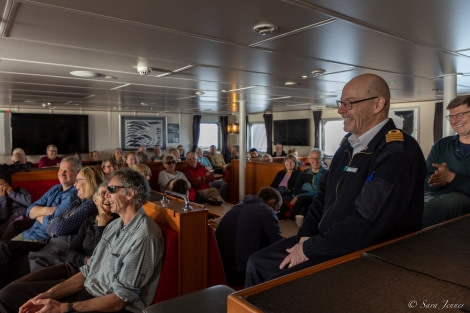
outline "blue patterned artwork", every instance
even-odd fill
[[[166,148],[166,117],[151,117],[129,116],[121,116],[121,148],[124,150],[136,150],[141,145],[151,148],[155,145],[160,145],[164,151]]]

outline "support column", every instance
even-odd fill
[[[443,114],[444,116],[448,114],[448,111],[446,111],[446,108],[450,101],[454,99],[456,97],[457,91],[456,93],[457,87],[456,88],[457,80],[457,75],[455,74],[444,75],[444,89],[443,110]],[[444,117],[442,122],[443,124],[443,137],[449,136],[454,134],[454,131],[451,126],[449,122]]]
[[[246,174],[246,153],[247,149],[246,138],[247,137],[246,132],[246,104],[244,100],[240,100],[239,103],[239,118],[238,116],[239,124],[239,138],[238,136],[239,142],[239,200],[242,201],[245,196]]]

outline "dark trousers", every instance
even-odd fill
[[[299,242],[295,236],[290,237],[275,243],[251,255],[247,263],[246,272],[245,287],[253,286],[272,279],[292,273],[297,271],[323,262],[334,257],[318,257],[289,268],[287,267],[282,270],[278,268],[284,258],[288,255],[286,249],[290,248]]]
[[[0,229],[0,240],[9,240],[11,239],[25,230],[29,229],[34,223],[35,221],[36,220],[24,219],[23,220],[13,221],[9,223],[2,225]]]
[[[311,205],[313,201],[313,197],[309,196],[298,196],[296,202],[292,208],[291,213],[290,211],[289,219],[294,220],[295,220],[295,215],[301,215],[305,216],[307,214],[307,210],[310,205]]]
[[[5,241],[0,241],[0,289],[8,283],[30,272],[28,258],[28,253],[31,251],[37,251],[44,247],[45,243],[16,240],[9,240]]]

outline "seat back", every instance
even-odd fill
[[[156,303],[173,298],[178,296],[178,258],[178,232],[160,223],[159,223],[164,239],[164,250],[161,273],[155,296],[153,303]]]

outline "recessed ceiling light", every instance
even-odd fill
[[[198,96],[201,96],[205,94],[204,91],[200,90],[199,90],[194,93]]]
[[[312,70],[312,74],[315,76],[321,75],[325,73],[325,70],[323,69],[317,68],[319,69],[316,69]]]
[[[292,86],[297,85],[297,82],[293,81],[287,81],[283,84],[286,86]]]
[[[90,71],[72,71],[71,70],[70,75],[77,77],[84,78],[91,78],[96,77],[103,76],[102,74]]]
[[[250,87],[244,87],[235,89],[227,90],[224,89],[220,91],[224,93],[230,92],[242,90],[247,89],[254,88],[258,86],[248,86]]]

